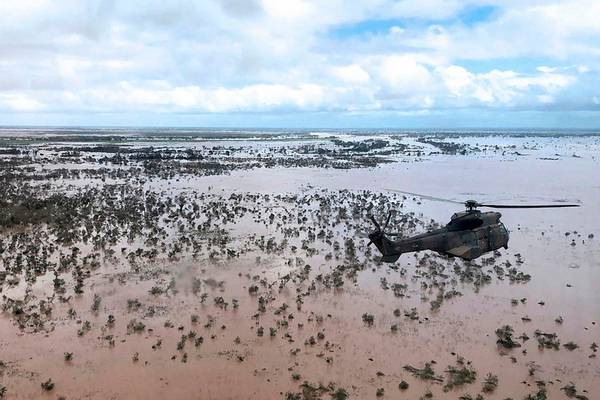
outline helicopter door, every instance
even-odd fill
[[[508,232],[503,224],[496,224],[488,226],[488,246],[489,250],[495,250],[503,247],[507,248],[508,238]]]
[[[445,253],[449,255],[458,257],[467,260],[471,260],[480,256],[487,248],[487,239],[486,228],[480,228],[472,230],[466,231],[460,236],[461,245],[446,250]]]

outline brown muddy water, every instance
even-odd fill
[[[600,398],[600,262],[600,140],[599,136],[555,137],[441,135],[284,135],[268,138],[243,137],[225,141],[218,137],[99,137],[79,135],[4,137],[0,145],[1,155],[0,276],[2,303],[0,322],[0,398],[13,399],[387,399],[521,399]],[[390,228],[407,236],[447,222],[460,207],[390,192],[390,188],[454,199],[515,203],[560,201],[581,202],[581,208],[550,210],[506,210],[501,218],[510,231],[509,249],[486,255],[470,263],[428,252],[402,255],[396,264],[382,264],[360,233],[372,230],[366,211],[369,204],[381,220],[391,208],[397,210]],[[497,331],[509,325],[518,348],[499,345]]]

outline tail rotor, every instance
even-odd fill
[[[368,211],[369,213],[369,218],[374,224],[376,229],[368,235],[369,239],[370,239],[367,246],[374,244],[378,247],[376,242],[381,242],[386,233],[385,231],[389,225],[392,215],[395,212],[392,210],[389,211],[385,222],[382,229],[381,226],[372,214],[370,214],[370,209],[373,207],[369,207]]]

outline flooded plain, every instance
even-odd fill
[[[4,130],[0,131],[0,307],[0,398],[13,399],[346,399],[600,399],[600,243],[600,136],[591,133],[562,135],[545,132],[252,132],[85,130]],[[390,229],[406,237],[444,225],[462,207],[394,192],[389,188],[452,199],[515,204],[577,201],[582,207],[570,209],[500,210],[510,234],[509,247],[468,262],[430,252],[403,254],[395,264],[380,263],[376,248],[368,247],[365,234],[373,230],[369,210],[381,221],[393,209]]]

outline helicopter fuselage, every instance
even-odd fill
[[[440,253],[461,258],[467,260],[472,260],[486,253],[503,247],[507,248],[509,237],[508,230],[500,221],[501,214],[497,212],[487,212],[483,213],[477,210],[470,210],[454,214],[449,222],[445,227],[412,237],[393,241],[383,234],[370,238],[383,255],[382,262],[395,262],[402,253],[430,250]]]

